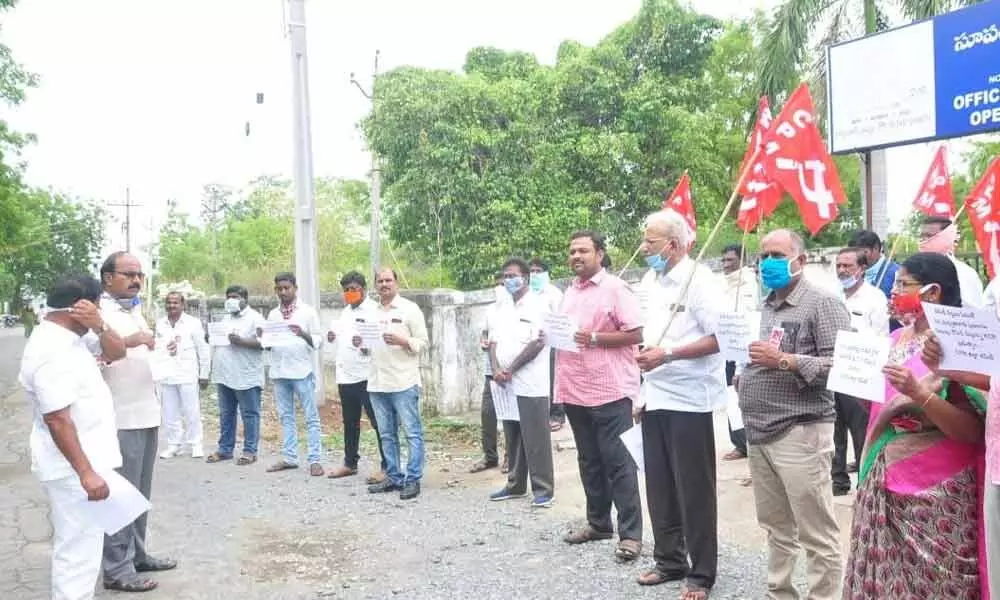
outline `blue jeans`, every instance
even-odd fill
[[[419,386],[415,386],[399,392],[369,392],[371,401],[379,426],[378,430],[387,466],[386,471],[388,478],[393,484],[401,486],[405,483],[418,483],[422,476],[424,457],[424,448],[419,406]],[[405,474],[400,471],[400,449],[398,428],[401,423],[405,431],[408,443],[408,462]]]
[[[244,435],[243,453],[249,455],[257,455],[258,449],[260,427],[261,387],[254,387],[244,390],[237,390],[217,384],[220,418],[220,434],[218,448],[219,455],[223,457],[231,457],[234,451],[236,432],[236,415],[238,409],[242,419]]]
[[[319,462],[322,448],[321,443],[321,428],[318,408],[315,401],[315,376],[311,374],[301,379],[274,379],[275,399],[283,433],[283,453],[285,461],[291,464],[298,464],[298,438],[295,414],[294,396],[298,396],[304,414],[308,437],[308,460],[310,464]]]

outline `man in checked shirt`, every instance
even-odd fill
[[[750,363],[738,378],[737,387],[748,441],[749,461],[758,521],[768,534],[768,597],[779,600],[800,598],[791,580],[800,547],[807,551],[808,600],[831,600],[838,596],[842,574],[838,523],[834,515],[831,473],[835,408],[833,393],[825,389],[838,330],[850,330],[850,316],[843,301],[801,277],[806,262],[803,238],[790,230],[776,230],[761,240],[761,274],[764,286],[772,290],[763,303],[760,338],[749,347]]]

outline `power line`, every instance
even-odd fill
[[[131,234],[132,230],[131,223],[131,208],[143,206],[144,205],[132,203],[130,194],[130,190],[127,186],[126,190],[124,203],[109,203],[108,206],[113,207],[125,207],[125,221],[123,225],[123,229],[125,236],[126,253],[131,251]]]

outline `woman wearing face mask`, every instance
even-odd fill
[[[982,570],[980,525],[981,503],[979,470],[983,460],[984,396],[979,390],[935,375],[924,362],[921,352],[931,333],[921,303],[961,306],[958,276],[951,261],[941,254],[919,253],[905,261],[897,274],[891,300],[892,312],[904,326],[891,334],[893,343],[885,373],[885,404],[872,403],[865,454],[860,468],[849,558],[845,571],[843,599],[878,598],[988,598]]]

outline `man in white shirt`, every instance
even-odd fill
[[[31,468],[42,484],[49,500],[53,539],[51,562],[51,598],[87,600],[94,598],[94,587],[100,572],[104,532],[98,525],[77,517],[77,505],[85,497],[92,502],[108,498],[109,488],[102,476],[121,466],[122,460],[117,443],[114,407],[110,391],[102,378],[98,365],[81,336],[90,331],[94,331],[104,357],[110,361],[125,357],[125,344],[118,334],[105,325],[96,306],[101,293],[101,284],[89,275],[61,278],[49,292],[47,301],[50,309],[27,343],[23,354],[19,379],[33,410],[33,424],[30,436]]]
[[[525,497],[530,473],[533,498],[531,507],[551,507],[554,494],[554,477],[549,422],[549,400],[547,396],[550,390],[549,353],[541,335],[542,319],[549,309],[542,296],[528,291],[529,266],[521,258],[510,258],[503,266],[504,286],[513,301],[499,307],[491,323],[490,338],[490,352],[494,383],[511,391],[516,397],[519,421],[503,421],[506,438],[512,446],[509,455],[513,459],[505,487],[489,496],[492,502]]]
[[[367,297],[365,277],[357,271],[351,271],[343,276],[340,281],[345,305],[338,321],[331,323],[326,339],[331,343],[337,342],[336,361],[336,378],[341,401],[344,432],[344,464],[331,472],[329,478],[339,478],[357,474],[358,468],[362,409],[366,414],[372,428],[378,436],[378,422],[369,397],[367,387],[371,366],[370,349],[365,347],[357,329],[357,324],[376,320],[375,302]],[[372,486],[385,480],[386,463],[382,444],[379,437],[380,470],[368,477],[367,483]]]
[[[494,278],[494,287],[495,301],[486,308],[487,313],[486,320],[481,331],[480,346],[484,356],[484,371],[485,375],[480,407],[481,427],[481,444],[483,452],[483,459],[475,463],[470,469],[470,473],[478,473],[499,466],[498,445],[498,423],[490,384],[493,379],[493,371],[491,362],[489,332],[497,310],[506,303],[512,302],[503,284],[503,272],[496,272]],[[511,444],[505,434],[505,456],[500,471],[505,474],[509,472]]]
[[[371,349],[372,361],[368,390],[377,419],[382,426],[379,432],[387,465],[385,481],[369,486],[369,493],[386,493],[399,490],[401,499],[406,500],[419,497],[424,459],[424,446],[419,404],[420,379],[419,364],[420,353],[428,345],[428,336],[423,313],[415,303],[399,296],[397,275],[393,269],[380,269],[375,276],[380,300],[375,309],[382,329],[384,346]],[[405,473],[401,467],[398,428],[400,424],[405,428],[409,449]]]
[[[672,211],[661,211],[648,216],[642,248],[649,269],[639,286],[648,292],[650,309],[643,329],[645,346],[636,359],[645,376],[636,411],[641,411],[648,509],[654,532],[654,568],[639,577],[639,585],[655,585],[671,581],[686,581],[682,598],[706,598],[715,583],[717,571],[717,518],[716,463],[713,411],[726,406],[724,362],[715,335],[724,296],[717,277],[707,267],[697,264],[687,256],[691,236],[683,217]],[[667,323],[676,306],[676,315],[667,330]],[[690,277],[690,284],[685,295],[684,290]]]
[[[532,292],[540,295],[544,300],[549,312],[558,313],[562,300],[562,291],[550,282],[549,265],[536,256],[528,263],[531,272],[530,277],[530,288]],[[559,431],[564,426],[566,419],[563,404],[554,402],[554,393],[555,349],[549,349],[549,367],[550,387],[549,394],[550,410],[549,425],[552,432]]]
[[[843,290],[845,302],[850,313],[852,330],[884,338],[890,333],[888,303],[881,290],[867,282],[865,275],[868,265],[864,250],[857,248],[845,248],[839,252],[836,261],[836,271]],[[857,463],[848,466],[846,457],[848,436],[852,439],[855,462],[862,456],[868,421],[868,415],[861,400],[841,393],[835,393],[836,419],[834,433],[834,453],[831,464],[834,496],[841,496],[850,493],[851,481],[848,473],[857,471]]]
[[[203,458],[203,432],[200,408],[200,389],[207,388],[211,362],[210,351],[204,327],[199,319],[185,313],[186,299],[181,292],[169,292],[164,299],[166,315],[157,322],[155,330],[156,344],[167,351],[174,359],[176,366],[173,373],[159,383],[161,398],[163,405],[163,419],[167,432],[167,448],[160,454],[161,458],[168,459],[180,455],[185,448],[193,458]]]
[[[746,263],[744,249],[738,245],[731,245],[724,248],[722,254],[723,282],[725,292],[724,309],[728,311],[743,313],[760,310],[760,289],[756,274]],[[747,457],[746,429],[733,430],[728,424],[730,441],[735,448],[723,456],[721,460],[730,461],[743,459]],[[726,386],[732,386],[737,365],[731,361],[725,361]]]
[[[921,252],[932,252],[946,255],[951,259],[956,268],[958,275],[963,306],[969,306],[978,308],[984,306],[984,287],[979,273],[973,268],[962,261],[955,258],[954,251],[958,238],[958,229],[949,218],[928,216],[923,219],[921,227],[919,248]]]
[[[155,346],[155,338],[140,310],[139,294],[145,278],[139,259],[125,252],[115,252],[108,257],[101,267],[101,275],[104,292],[99,305],[104,322],[123,338],[127,349],[126,358],[106,364],[102,374],[111,391],[114,402],[119,444],[123,462],[119,473],[139,490],[148,500],[151,496],[152,480],[158,446],[158,431],[161,419],[161,409],[150,366],[149,355]],[[156,582],[142,577],[140,573],[162,571],[176,568],[177,563],[169,559],[152,557],[147,552],[145,543],[148,513],[144,513],[131,524],[112,536],[105,537],[103,566],[105,589],[130,592],[147,591],[156,587]],[[97,335],[89,334],[84,339],[94,354],[100,354],[101,349]]]
[[[257,461],[260,430],[261,395],[264,382],[263,352],[257,333],[265,318],[256,310],[248,306],[248,289],[239,285],[233,285],[226,289],[225,312],[222,322],[229,331],[228,344],[214,347],[211,375],[218,392],[220,419],[220,432],[218,450],[207,457],[206,462],[213,463],[231,460],[234,455],[236,436],[236,417],[238,409],[243,425],[243,445],[242,454],[235,464],[242,466],[253,464]]]
[[[271,357],[270,376],[274,384],[274,394],[283,433],[283,458],[266,469],[269,473],[298,468],[298,436],[295,413],[295,396],[299,399],[306,421],[308,440],[307,460],[310,466],[310,475],[318,477],[326,474],[320,462],[322,447],[321,425],[316,398],[316,384],[314,370],[314,354],[319,348],[321,343],[319,317],[314,308],[297,300],[297,283],[294,274],[285,272],[275,276],[275,292],[279,299],[279,306],[270,311],[266,321],[287,324],[292,339],[269,348]],[[268,341],[262,338],[262,346],[268,349]],[[263,332],[258,331],[259,338]]]

